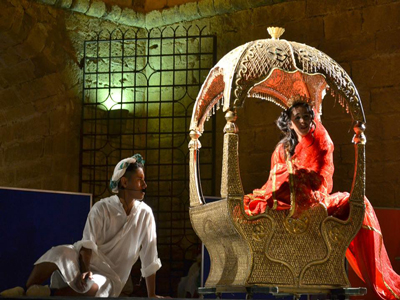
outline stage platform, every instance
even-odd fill
[[[287,300],[291,299],[312,300],[344,300],[351,299],[352,296],[362,296],[367,293],[367,289],[363,287],[355,288],[341,288],[330,290],[329,294],[324,293],[312,292],[303,293],[299,294],[294,291],[281,292],[278,287],[253,286],[249,287],[239,287],[235,288],[229,287],[207,288],[201,287],[198,291],[204,298],[208,298],[207,296],[211,295],[216,296],[212,298],[223,299],[229,299],[229,295],[235,296],[233,299],[274,299]],[[240,297],[236,296],[240,295]]]
[[[20,297],[1,297],[0,295],[0,299],[3,300],[42,300],[40,299],[47,300],[86,300],[90,299],[97,300],[102,300],[106,299],[115,300],[145,300],[154,299],[156,298],[138,297],[115,297],[111,298],[93,297],[61,297],[57,296],[47,297],[28,297],[24,296]],[[189,300],[194,298],[174,298],[172,299],[180,300],[178,299],[185,300]]]
[[[365,290],[351,289],[346,292],[348,293],[343,293],[343,289],[339,289],[330,296],[323,295],[319,294],[309,295],[304,295],[300,298],[295,297],[297,296],[286,294],[275,294],[274,299],[282,300],[291,299],[323,300],[327,300],[329,299],[333,300],[340,299],[351,299],[350,297],[356,294],[363,293],[367,291]],[[240,298],[235,297],[229,298],[229,292],[227,292],[224,297],[221,293],[215,293],[215,290],[207,289],[202,291],[209,296],[213,295],[216,297],[210,298],[205,296],[204,299],[253,299],[253,295],[254,295],[260,292],[262,293],[267,291],[265,290],[260,291],[259,288],[256,288],[249,293],[250,294],[245,294]],[[89,298],[87,297],[25,297],[27,296],[20,297],[0,297],[1,300],[30,300],[47,300],[51,299],[56,300],[86,300]],[[91,297],[88,299],[98,299],[125,300],[148,300],[152,298],[144,297],[127,297],[109,298]],[[178,300],[189,300],[195,298],[172,298]],[[254,299],[264,299],[266,298],[260,297],[254,297]]]

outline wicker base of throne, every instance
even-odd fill
[[[244,214],[240,199],[226,199],[190,209],[190,214],[194,224],[202,219],[203,225],[195,228],[197,234],[201,237],[209,252],[211,260],[211,268],[205,287],[198,293],[226,293],[243,292],[247,294],[260,293],[279,295],[294,294],[298,295],[307,294],[333,294],[338,296],[355,295],[362,295],[366,293],[366,289],[345,289],[350,286],[346,273],[344,257],[348,245],[352,239],[357,222],[350,221],[344,222],[328,216],[325,208],[321,205],[315,206],[299,219],[287,218],[288,211],[271,211],[267,214],[253,219]],[[351,213],[352,217],[363,214],[363,207],[354,207]]]
[[[351,289],[345,268],[345,251],[360,228],[364,217],[365,173],[365,118],[357,90],[347,73],[333,60],[313,47],[274,38],[250,42],[231,51],[211,70],[199,94],[194,107],[190,129],[190,216],[193,228],[209,252],[211,261],[210,272],[204,288],[200,292],[221,293],[225,291],[240,290],[249,294],[261,289],[266,293],[311,294],[337,294],[346,295],[353,293],[364,294],[366,289]],[[238,147],[239,139],[236,121],[237,116],[236,109],[244,105],[245,99],[257,98],[270,101],[280,106],[293,94],[299,93],[294,87],[300,87],[315,103],[316,110],[320,108],[327,85],[350,114],[354,122],[355,170],[349,201],[350,207],[350,217],[345,221],[329,216],[324,205],[316,205],[298,218],[293,218],[293,209],[279,211],[271,209],[260,215],[250,216],[244,213],[243,202],[244,193],[240,177]],[[199,139],[204,129],[204,124],[221,106],[227,121],[224,131],[221,189],[221,200],[206,204],[203,200],[198,158],[201,145]]]

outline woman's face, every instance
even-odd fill
[[[295,131],[299,140],[304,136],[308,134],[311,128],[312,120],[312,116],[308,111],[306,107],[302,106],[297,106],[292,109],[291,114],[291,121],[289,127]]]

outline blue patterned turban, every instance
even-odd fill
[[[127,168],[128,168],[131,163],[137,163],[135,162],[141,163],[143,166],[145,162],[144,160],[140,154],[136,154],[132,156],[132,157],[124,159],[117,163],[117,164],[114,169],[114,171],[112,177],[110,181],[110,189],[111,189],[113,193],[118,193],[118,183],[125,173]]]

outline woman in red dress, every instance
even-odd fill
[[[339,192],[331,194],[333,183],[332,177],[334,172],[333,157],[334,145],[328,133],[318,118],[315,118],[315,111],[305,102],[296,102],[281,114],[277,121],[277,125],[284,135],[283,139],[279,142],[271,158],[271,169],[268,181],[259,189],[254,190],[252,194],[244,195],[244,207],[247,215],[255,215],[265,212],[267,205],[271,209],[283,210],[291,208],[290,197],[289,174],[293,174],[296,204],[294,213],[292,217],[296,218],[313,205],[320,202],[325,205],[329,215],[346,220],[349,214],[349,192]],[[364,201],[366,208],[362,227],[351,243],[346,253],[346,257],[354,271],[368,286],[373,288],[376,294],[382,299],[400,299],[400,277],[393,269],[384,246],[380,226],[372,206],[365,197]]]

